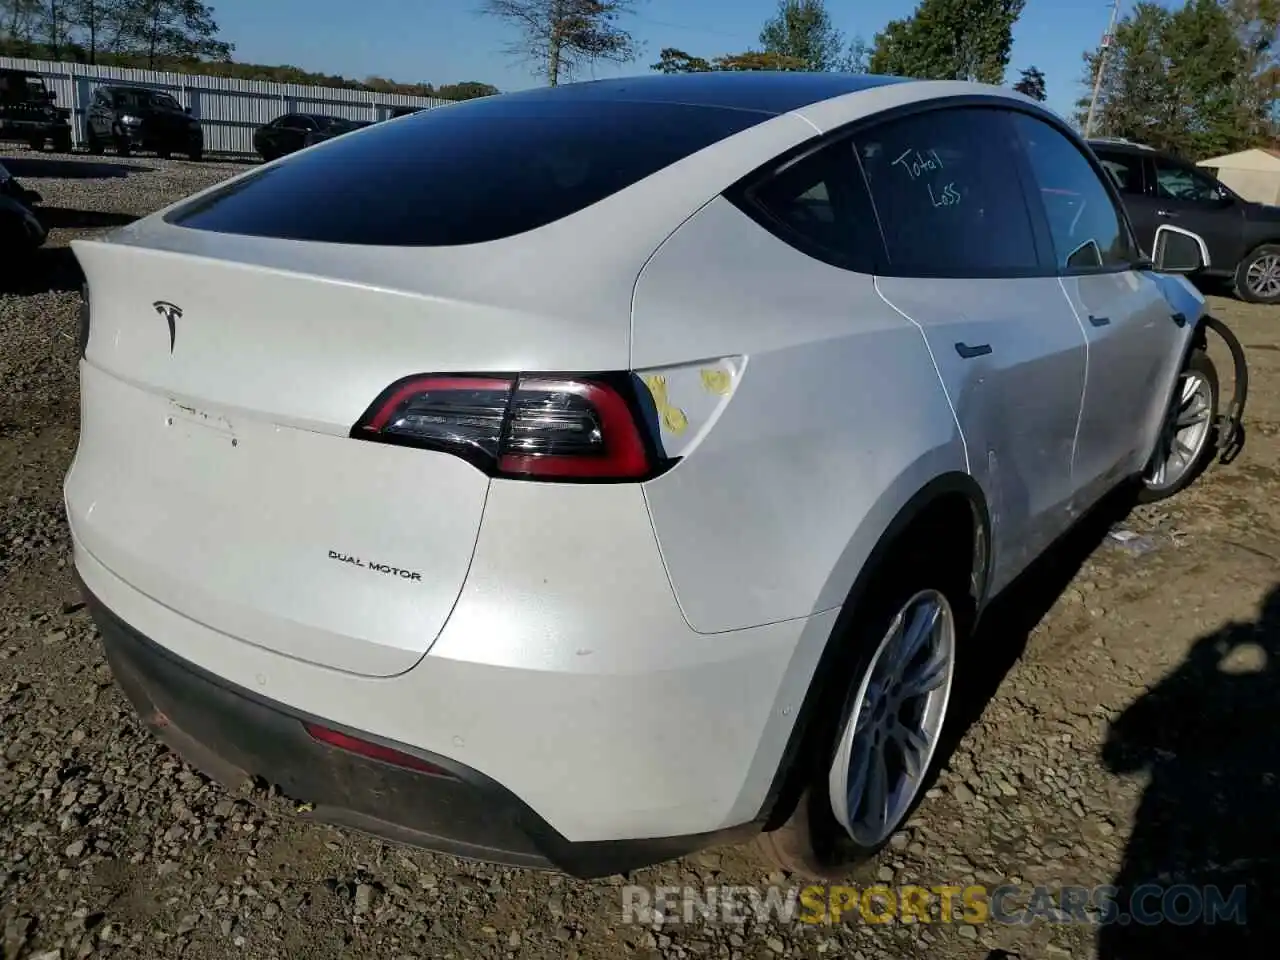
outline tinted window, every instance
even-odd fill
[[[855,138],[887,247],[890,270],[895,273],[935,275],[988,275],[1034,271],[1039,268],[1030,217],[1017,178],[1015,137],[1004,113],[978,108],[928,111],[878,126]]]
[[[593,101],[576,95],[533,99],[493,97],[427,110],[393,124],[375,125],[357,137],[334,139],[319,149],[300,153],[176,210],[168,219],[186,227],[237,234],[334,243],[405,246],[453,245],[485,242],[525,232],[570,215],[715,142],[769,118],[767,113],[667,103]]]
[[[1156,175],[1156,192],[1160,198],[1210,202],[1221,199],[1227,195],[1215,180],[1191,168],[1173,163],[1158,157],[1154,159]]]
[[[163,93],[151,93],[150,98],[151,104],[158,108],[173,111],[182,111],[183,107],[174,98],[167,94]]]
[[[1021,137],[1052,236],[1057,266],[1061,269],[1084,269],[1128,265],[1134,258],[1128,231],[1102,181],[1084,153],[1070,140],[1049,124],[1020,112],[1010,117]]]
[[[1143,165],[1141,156],[1131,153],[1095,150],[1095,154],[1098,158],[1101,165],[1109,174],[1120,192],[1124,194],[1140,195],[1144,192],[1143,179]]]
[[[872,272],[881,243],[872,207],[859,171],[851,143],[846,140],[820,150],[789,165],[749,191],[749,199],[765,216],[765,224],[782,238],[811,254],[853,269]]]

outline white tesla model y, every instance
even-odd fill
[[[81,370],[82,433],[64,489],[77,565],[117,679],[148,725],[194,764],[223,781],[262,776],[330,821],[466,857],[600,876],[761,831],[784,864],[822,874],[870,857],[911,811],[939,740],[957,657],[982,607],[1110,490],[1133,479],[1149,498],[1185,485],[1211,450],[1217,378],[1192,340],[1204,303],[1181,275],[1206,262],[1198,237],[1166,229],[1151,263],[1139,250],[1113,188],[1085,144],[1055,116],[1018,94],[975,84],[813,74],[742,74],[607,80],[477,100],[382,123],[263,166],[101,238],[73,244],[87,279]]]

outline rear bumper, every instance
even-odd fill
[[[312,738],[303,724],[313,721],[335,729],[332,721],[307,715],[230,684],[171,653],[133,629],[84,588],[115,678],[147,726],[174,751],[210,777],[234,789],[246,779],[261,778],[277,785],[286,797],[312,806],[306,818],[348,827],[386,839],[465,858],[522,867],[558,869],[578,877],[606,876],[671,859],[713,844],[744,838],[759,829],[754,825],[699,835],[638,840],[569,842],[507,789],[476,771],[443,756],[338,727],[341,732],[408,753],[446,772],[444,776],[412,770],[336,748]]]

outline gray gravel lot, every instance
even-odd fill
[[[1274,905],[1280,890],[1280,768],[1272,729],[1280,701],[1280,380],[1280,311],[1214,298],[1214,309],[1242,332],[1254,371],[1251,432],[1245,455],[1169,505],[1136,511],[1121,522],[1147,538],[1145,553],[1104,539],[1105,526],[1093,523],[994,609],[963,666],[950,753],[930,797],[868,875],[889,884],[1019,886],[1023,903],[1032,886],[1162,883],[1248,885],[1247,926],[951,923],[806,925],[774,922],[624,925],[622,884],[746,886],[793,882],[770,868],[751,846],[716,850],[624,878],[582,883],[549,874],[492,868],[392,846],[300,819],[269,793],[228,792],[187,767],[143,731],[112,681],[71,577],[59,486],[74,451],[78,414],[74,332],[79,282],[66,242],[124,222],[241,170],[242,165],[25,154],[17,149],[2,158],[16,176],[43,192],[53,236],[37,270],[0,298],[0,930],[4,958],[167,957],[580,957],[879,957],[983,958],[1000,948],[1020,957],[1270,956],[1279,923]]]

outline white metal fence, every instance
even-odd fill
[[[171,93],[202,122],[206,152],[241,155],[253,154],[252,134],[256,128],[282,114],[298,112],[324,114],[360,120],[385,120],[394,107],[435,107],[450,101],[397,94],[247,80],[18,58],[0,57],[0,68],[27,70],[44,76],[48,88],[56,93],[58,106],[72,110],[73,143],[82,144],[85,137],[85,117],[94,90],[101,85],[118,83],[144,85]]]

